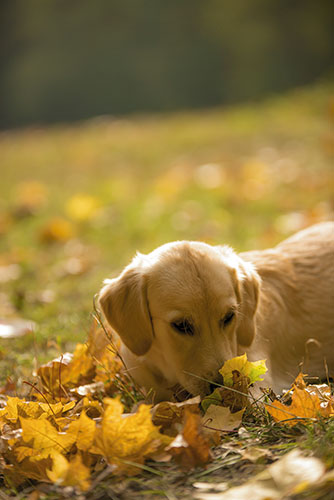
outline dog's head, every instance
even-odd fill
[[[164,245],[147,255],[138,254],[118,278],[108,280],[100,293],[99,303],[108,322],[119,335],[126,347],[145,364],[170,385],[179,384],[192,394],[203,395],[209,393],[210,383],[217,381],[218,371],[226,360],[237,355],[238,347],[247,347],[252,343],[255,333],[254,317],[257,305],[260,279],[252,265],[239,257],[228,247],[214,247],[200,242],[176,242]]]

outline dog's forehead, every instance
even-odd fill
[[[179,243],[163,247],[153,254],[149,276],[149,287],[159,298],[164,304],[176,305],[179,301],[184,306],[194,307],[195,302],[201,303],[205,301],[211,303],[220,302],[234,295],[234,290],[231,269],[224,260],[223,256],[213,247],[202,243],[185,242],[187,243]]]

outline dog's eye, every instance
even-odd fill
[[[230,324],[234,318],[235,314],[234,311],[229,311],[225,316],[222,321],[222,324],[223,328],[224,328]]]
[[[194,333],[194,328],[192,324],[187,320],[183,320],[179,321],[170,323],[174,330],[181,334],[186,335],[191,335],[191,337]]]

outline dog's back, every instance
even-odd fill
[[[256,345],[270,345],[269,357],[272,361],[271,369],[276,380],[281,378],[286,365],[286,373],[291,370],[293,359],[304,360],[303,370],[322,377],[327,375],[324,359],[333,377],[334,373],[334,222],[325,222],[306,229],[287,239],[272,249],[258,252],[247,252],[242,256],[253,263],[262,280],[262,288],[265,293],[261,294],[258,313],[261,317]]]

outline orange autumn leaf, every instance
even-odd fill
[[[204,434],[200,415],[186,411],[185,416],[185,421],[183,430],[173,441],[167,449],[174,457],[177,462],[180,463],[183,468],[190,469],[199,466],[203,466],[207,464],[211,458],[210,447],[209,441]]]
[[[330,392],[330,388],[324,384],[320,386],[316,385],[311,385],[307,386],[304,381],[301,373],[297,378],[292,388],[291,397],[292,401],[290,405],[286,405],[277,400],[273,401],[270,405],[266,404],[265,406],[269,414],[278,422],[283,422],[289,425],[295,425],[301,419],[307,419],[334,416],[334,400]]]

